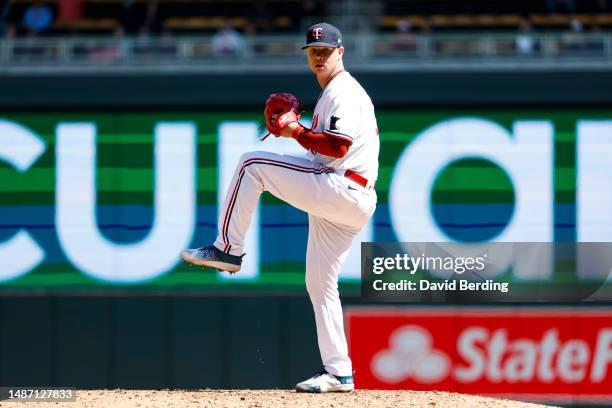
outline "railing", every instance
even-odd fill
[[[112,71],[181,69],[247,71],[278,69],[287,70],[305,69],[302,36],[265,36],[247,37],[234,49],[226,50],[216,47],[212,36],[200,37],[106,38],[78,37],[7,39],[0,40],[0,71],[49,70],[69,71],[106,70]],[[563,67],[579,65],[612,68],[612,33],[498,34],[484,33],[462,34],[411,35],[375,35],[367,34],[345,35],[345,60],[353,66],[365,69],[394,68],[475,66],[480,67],[502,67],[510,65]]]

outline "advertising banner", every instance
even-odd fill
[[[260,111],[224,112],[114,111],[92,112],[11,112],[0,115],[0,292],[51,291],[61,292],[198,291],[303,291],[308,222],[307,215],[264,192],[247,236],[242,270],[234,276],[189,267],[179,261],[180,249],[209,245],[216,236],[218,211],[240,157],[245,151],[264,150],[301,156],[306,152],[293,140],[272,137],[260,143],[262,119]],[[360,294],[360,242],[612,242],[612,111],[601,109],[582,110],[526,109],[456,110],[383,110],[377,111],[381,147],[376,185],[378,204],[374,216],[354,241],[339,279],[344,294]],[[576,265],[569,259],[543,276],[537,269],[509,275],[509,280],[523,279],[572,281]]]
[[[612,309],[586,309],[557,307],[469,308],[395,308],[353,308],[345,312],[350,353],[356,373],[356,383],[359,388],[384,389],[440,390],[476,394],[501,396],[527,400],[612,402],[612,390],[609,385],[612,381]]]

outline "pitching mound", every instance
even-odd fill
[[[331,394],[303,394],[285,390],[204,390],[194,391],[172,390],[78,390],[76,403],[65,403],[61,405],[72,408],[81,407],[142,407],[178,408],[189,407],[226,408],[235,407],[259,407],[316,408],[321,407],[330,408],[349,407],[353,408],[370,407],[428,407],[451,408],[455,407],[466,408],[470,407],[505,408],[528,408],[545,407],[542,405],[454,393],[436,392],[361,390],[346,394],[337,393]],[[14,406],[31,406],[35,408],[50,406],[57,407],[57,403],[22,403]]]

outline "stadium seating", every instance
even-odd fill
[[[378,25],[381,31],[394,31],[400,21],[408,22],[415,30],[431,29],[439,31],[456,30],[480,30],[485,29],[500,30],[517,29],[523,17],[517,14],[506,14],[494,15],[490,14],[472,15],[463,14],[451,15],[444,15],[436,14],[431,16],[409,15],[385,15],[380,17]],[[577,20],[587,27],[595,24],[601,27],[612,27],[612,14],[530,14],[525,16],[535,29],[568,29],[571,22]]]
[[[70,33],[109,35],[121,30],[127,34],[149,33],[196,34],[211,34],[228,24],[241,32],[254,33],[297,33],[304,29],[302,23],[315,16],[325,16],[327,1],[317,0],[133,0],[130,6],[123,0],[85,0],[82,18],[71,22],[61,21],[57,18],[60,0],[47,0],[56,18],[51,28],[42,34],[49,35],[60,35]],[[571,14],[561,9],[551,12],[548,0],[518,1],[476,0],[380,0],[381,16],[373,16],[374,29],[384,33],[397,31],[400,22],[411,31],[418,32],[433,30],[437,32],[470,30],[515,31],[526,19],[535,30],[567,30],[572,22],[580,22],[585,29],[594,27],[606,29],[612,26],[612,1],[585,0],[575,1],[575,9]],[[11,6],[8,15],[8,22],[16,27],[21,34],[20,23],[26,8],[38,0],[8,0]]]
[[[197,0],[134,0],[128,8],[122,0],[84,0],[83,18],[71,22],[55,21],[51,28],[43,34],[51,35],[75,32],[98,34],[112,34],[117,28],[129,26],[127,30],[128,34],[137,33],[148,18],[150,24],[155,24],[151,32],[168,31],[173,33],[200,34],[213,33],[227,23],[239,30],[269,33],[276,32],[301,32],[300,17],[314,15],[320,16],[324,14],[323,0],[308,1],[312,5],[305,10],[302,0],[277,0],[259,1],[233,0],[229,1]],[[27,7],[38,1],[32,0],[9,0],[11,7],[8,18],[9,22],[19,28],[22,17]],[[52,7],[54,16],[57,18],[60,0],[47,0],[45,3]],[[147,17],[151,3],[157,3],[156,9],[153,15]]]

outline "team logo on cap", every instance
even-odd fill
[[[323,34],[323,29],[319,27],[318,27],[314,29],[313,28],[312,35],[317,41]]]

